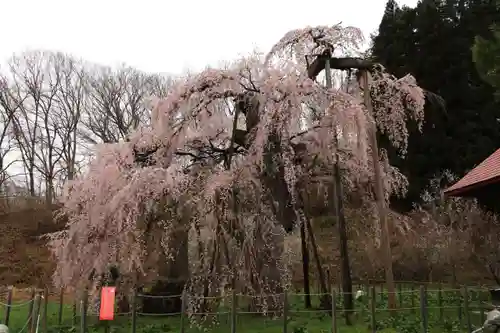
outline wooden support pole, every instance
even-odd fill
[[[375,194],[381,227],[382,240],[381,244],[384,254],[384,261],[386,282],[387,286],[389,309],[396,309],[396,292],[393,275],[392,264],[392,256],[390,244],[390,231],[386,215],[385,198],[379,160],[377,137],[377,128],[374,121],[369,134],[369,138],[372,149],[372,161],[374,166],[375,180]],[[373,110],[368,82],[368,70],[372,68],[374,64],[370,61],[359,58],[332,58],[330,53],[327,50],[324,54],[318,55],[314,61],[308,65],[308,77],[314,80],[321,71],[325,68],[327,88],[332,88],[330,72],[331,68],[340,69],[342,70],[355,68],[360,70],[362,74],[362,86],[364,90],[364,102],[369,113],[373,116]]]
[[[348,57],[340,58],[331,57],[329,54],[324,54],[316,57],[313,62],[309,64],[308,69],[308,77],[313,80],[317,77],[317,76],[327,65],[331,68],[335,69],[346,70],[354,68],[367,70],[373,67],[373,63],[370,61],[365,59]]]
[[[337,223],[339,235],[340,245],[341,269],[342,289],[344,305],[344,313],[346,325],[352,325],[350,317],[353,311],[353,301],[352,280],[350,270],[350,266],[348,250],[348,242],[347,229],[344,211],[343,200],[343,191],[341,177],[341,172],[339,164],[338,143],[337,131],[334,128],[334,139],[336,149],[335,153],[334,174],[332,193],[329,193],[329,196],[333,202]],[[331,65],[330,61],[326,61],[325,64],[326,88],[331,89],[333,85],[331,76]]]
[[[328,290],[326,285],[326,281],[320,259],[314,233],[312,227],[308,218],[306,216],[305,220],[306,224],[306,231],[308,232],[309,240],[310,240],[313,254],[316,264],[318,272],[321,294],[321,306],[325,309],[330,307],[330,298],[328,292]]]
[[[374,120],[369,134],[369,138],[372,149],[372,161],[374,169],[375,179],[375,193],[379,218],[381,225],[381,244],[384,256],[385,275],[387,287],[389,309],[395,309],[396,307],[395,289],[392,265],[392,255],[390,241],[390,232],[386,214],[385,199],[381,172],[380,167],[377,138],[377,128]],[[368,81],[368,72],[364,69],[362,72],[362,82],[364,94],[364,103],[369,113],[373,118],[373,110]]]

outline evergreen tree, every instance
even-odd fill
[[[483,36],[489,33],[489,27],[495,22],[500,22],[500,12],[493,2],[482,0],[421,0],[415,8],[399,7],[393,0],[389,0],[379,28],[379,34],[373,37],[372,56],[396,75],[410,73],[416,77],[420,86],[443,97],[446,102],[446,111],[430,106],[426,110],[426,120],[422,134],[415,127],[411,132],[407,158],[400,159],[388,149],[391,160],[408,176],[410,183],[409,195],[403,200],[393,200],[394,207],[404,210],[410,209],[412,203],[418,200],[421,192],[435,175],[446,169],[461,176],[480,162],[500,146],[500,125],[497,121],[500,116],[500,103],[495,100],[492,87],[480,78],[473,63],[471,49],[476,35]]]
[[[474,45],[472,49],[473,53],[473,59],[479,74],[485,81],[495,88],[498,97],[500,97],[500,28],[497,26],[492,26],[492,38],[487,39],[480,36],[476,37]]]

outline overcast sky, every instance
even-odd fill
[[[181,73],[188,69],[198,71],[208,64],[215,65],[220,61],[230,60],[255,50],[267,51],[286,31],[310,25],[332,25],[341,21],[346,25],[356,26],[362,29],[366,36],[376,31],[387,0],[250,0],[246,1],[230,0],[84,0],[0,0],[2,32],[0,42],[0,62],[3,63],[15,52],[39,48],[66,52],[93,62],[108,65],[124,63],[149,72]],[[418,0],[400,0],[399,3],[414,6]]]

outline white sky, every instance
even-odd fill
[[[142,0],[138,1],[124,0],[0,0],[2,32],[0,42],[0,62],[4,63],[13,53],[36,48],[67,52],[90,61],[106,65],[128,64],[144,71],[177,74],[190,70],[202,70],[207,64],[215,65],[220,61],[233,59],[257,49],[266,51],[289,30],[310,25],[332,25],[339,22],[361,28],[368,39],[369,34],[376,31],[387,0],[249,0],[245,1],[229,0]],[[400,0],[399,3],[414,6],[418,0]]]

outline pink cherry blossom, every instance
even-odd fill
[[[189,282],[186,288],[193,294],[204,294],[208,283],[210,293],[221,294],[233,277],[237,279],[237,287],[258,295],[287,286],[290,278],[290,250],[285,244],[286,234],[304,214],[299,204],[301,193],[322,179],[331,179],[332,167],[338,157],[347,191],[354,193],[371,186],[373,177],[367,134],[368,122],[372,120],[362,101],[362,92],[353,79],[350,92],[326,88],[308,78],[298,58],[319,48],[331,47],[344,54],[359,50],[361,39],[359,29],[337,26],[291,30],[264,58],[257,55],[238,61],[224,69],[208,69],[178,81],[166,98],[155,101],[150,127],[140,129],[131,135],[128,141],[99,147],[86,175],[67,184],[61,213],[68,221],[66,231],[53,235],[51,244],[58,261],[57,282],[69,285],[85,284],[92,272],[103,273],[113,264],[120,269],[122,283],[153,281],[157,273],[154,263],[160,260],[171,261],[183,250],[176,243],[183,232],[189,240]],[[404,154],[408,138],[405,122],[409,119],[422,120],[424,98],[421,90],[410,75],[398,80],[379,68],[373,73],[370,85],[375,107],[374,119],[380,129]],[[385,154],[380,155],[387,196],[392,193],[405,192],[406,178],[395,168],[389,165]],[[268,299],[261,302],[271,306],[275,300]],[[277,55],[281,62],[269,61]],[[201,304],[192,302],[193,309]]]

